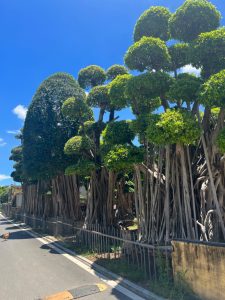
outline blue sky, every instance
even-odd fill
[[[154,5],[161,5],[169,7],[173,12],[184,0],[160,0],[156,1],[146,0],[19,0],[0,0],[0,99],[1,103],[0,116],[0,186],[13,182],[8,177],[12,171],[13,162],[9,161],[10,150],[17,145],[13,132],[23,127],[23,120],[26,110],[39,84],[48,76],[59,71],[67,72],[76,77],[79,70],[87,65],[96,64],[106,68],[116,63],[122,64],[124,54],[132,42],[133,29],[137,19],[143,11]],[[225,16],[225,5],[223,0],[212,0],[218,8]],[[126,110],[122,115],[130,117],[130,113]]]

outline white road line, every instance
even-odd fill
[[[54,250],[58,253],[62,255],[69,260],[92,275],[97,277],[111,287],[115,289],[123,294],[133,300],[145,300],[145,299],[135,294],[119,284],[118,282],[114,280],[110,280],[105,276],[96,271],[95,271],[85,264],[71,255],[66,253],[62,250],[56,246],[52,244],[48,244],[50,243],[44,239],[39,237],[28,229],[20,228],[21,230],[25,231],[41,243],[45,245],[48,245],[48,247]],[[19,228],[18,224],[14,224],[11,220],[7,220],[15,226]],[[6,217],[1,214],[0,215],[0,216],[4,218]]]

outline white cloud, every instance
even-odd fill
[[[25,106],[21,105],[17,105],[13,110],[13,113],[20,119],[25,120],[26,115],[27,111],[27,108]]]
[[[10,134],[15,134],[13,135],[20,133],[20,130],[8,130],[7,133]]]
[[[0,139],[0,147],[4,147],[7,143],[1,138]]]
[[[11,178],[12,177],[2,174],[0,174],[0,181],[6,180]]]
[[[194,67],[190,64],[188,65],[187,65],[182,68],[181,69],[181,73],[188,73],[193,74],[199,77],[201,72],[201,69],[198,69]]]

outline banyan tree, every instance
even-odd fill
[[[113,204],[117,203],[119,208],[126,197],[134,200],[139,229],[139,239],[149,243],[161,243],[168,242],[173,238],[180,238],[192,240],[225,240],[225,186],[225,131],[224,127],[225,101],[225,29],[220,26],[221,13],[208,0],[188,0],[172,14],[167,8],[156,6],[150,8],[141,15],[134,28],[134,41],[125,54],[124,60],[125,66],[115,64],[106,70],[96,65],[92,65],[80,70],[77,81],[67,74],[56,74],[44,81],[37,91],[29,108],[25,122],[22,137],[22,146],[12,151],[12,158],[17,162],[14,174],[32,194],[31,186],[36,191],[27,203],[31,213],[37,211],[43,213],[44,206],[46,215],[55,215],[58,210],[66,216],[79,214],[77,195],[79,180],[85,183],[88,189],[88,197],[85,224],[99,223],[105,225],[114,223]],[[134,120],[119,120],[121,110],[128,107],[132,109]],[[187,65],[195,67],[198,74],[183,73]],[[93,108],[98,110],[97,119],[93,118]],[[131,193],[126,193],[128,185],[130,188]]]
[[[85,97],[85,93],[73,77],[65,73],[57,73],[46,79],[40,86],[36,92],[28,109],[22,135],[22,161],[23,169],[22,180],[24,192],[24,203],[26,211],[32,214],[43,216],[57,216],[71,218],[79,218],[79,184],[76,176],[64,176],[64,169],[76,158],[70,158],[64,154],[63,149],[66,141],[77,132],[79,124],[71,121],[64,117],[61,112],[61,107],[64,101],[69,97],[75,97],[82,102]],[[92,116],[91,110],[89,113]]]

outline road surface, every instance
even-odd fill
[[[30,235],[25,231],[16,227],[5,218],[0,215],[0,233],[11,232],[8,241],[0,240],[0,299],[9,300],[37,300],[56,293],[82,286],[103,283],[97,276],[92,275],[52,249],[42,243]],[[107,285],[107,289],[103,292],[81,298],[84,300],[93,300],[97,299],[102,300],[113,300],[117,299],[122,300],[131,300],[128,297]]]

